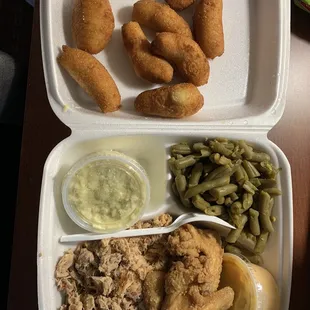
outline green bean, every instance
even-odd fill
[[[246,160],[244,160],[242,164],[247,174],[250,179],[253,178],[260,176],[260,174],[256,168],[251,164],[252,163]]]
[[[220,205],[224,204],[225,200],[225,199],[224,195],[223,197],[219,197],[216,201],[217,204]]]
[[[232,158],[236,158],[241,159],[244,152],[244,150],[242,147],[241,149],[239,145],[236,145],[233,150],[233,152],[231,156]]]
[[[243,185],[243,189],[244,189],[249,193],[253,195],[256,193],[254,192],[259,190],[250,182],[250,181],[246,180]]]
[[[256,245],[254,251],[255,253],[259,254],[263,253],[269,236],[269,232],[267,231],[263,231],[257,239]]]
[[[248,218],[246,215],[242,214],[232,214],[231,217],[235,226],[238,228],[241,228],[245,225],[242,223],[247,223],[245,222],[249,219]]]
[[[223,144],[226,148],[230,150],[234,150],[235,146],[235,144],[231,142],[221,142],[221,144]]]
[[[224,202],[225,206],[231,206],[233,203],[233,201],[231,197],[226,197]]]
[[[270,195],[278,196],[282,194],[281,190],[280,190],[277,188],[265,188],[264,191],[268,193]]]
[[[220,159],[221,155],[218,153],[214,153],[210,155],[209,160],[213,163],[214,163],[218,164],[218,162]]]
[[[202,150],[206,150],[210,151],[210,155],[211,153],[211,151],[209,147],[203,143],[199,142],[198,143],[194,143],[193,146],[193,150],[197,152],[200,152]]]
[[[183,175],[179,175],[175,177],[175,181],[176,187],[180,196],[183,196],[187,186],[186,177]]]
[[[261,183],[258,178],[251,178],[249,181],[257,188],[261,186]]]
[[[234,192],[230,194],[229,193],[229,197],[233,200],[231,201],[235,201],[239,199],[238,195]]]
[[[179,194],[180,199],[182,203],[185,207],[191,207],[191,203],[190,202],[188,199],[184,198],[184,194],[186,190],[187,186],[186,177],[183,175],[179,175],[175,177],[175,181],[177,190]]]
[[[253,154],[253,149],[243,140],[241,140],[238,142],[240,147],[243,149],[244,149],[244,157],[247,159],[251,159]]]
[[[275,198],[271,197],[269,203],[270,210],[269,211],[271,215],[274,205],[274,199]]]
[[[261,184],[260,188],[262,189],[276,187],[277,183],[276,180],[270,179],[262,179],[260,178],[258,179]]]
[[[219,137],[215,138],[215,140],[221,143],[227,143],[230,141],[226,138],[222,137]]]
[[[250,180],[249,179],[249,178],[246,171],[243,167],[244,166],[240,166],[243,174],[243,179],[246,181]]]
[[[216,161],[217,164],[222,165],[232,165],[232,163],[231,159],[228,158],[223,155],[222,155],[218,161],[217,163]]]
[[[173,194],[178,197],[179,197],[179,195],[178,191],[176,187],[176,183],[174,182],[172,182],[172,186],[171,184]]]
[[[230,167],[227,165],[223,166],[221,166],[215,169],[211,172],[208,175],[205,179],[205,181],[210,181],[222,176],[229,175],[229,174],[231,171],[231,167]]]
[[[215,140],[216,141],[210,141],[209,144],[213,152],[218,153],[225,156],[229,157],[232,153],[232,151],[226,148],[224,145],[219,142]]]
[[[242,197],[242,213],[246,211],[252,206],[253,202],[253,195],[252,195],[248,193],[244,193]]]
[[[249,223],[250,229],[252,234],[256,236],[260,235],[259,215],[259,212],[251,208],[249,211]]]
[[[267,231],[268,232],[273,232],[274,230],[273,226],[270,220],[270,198],[269,194],[264,191],[262,191],[260,192],[259,201],[259,210],[260,214],[259,217],[263,230]]]
[[[172,175],[177,176],[181,174],[181,170],[180,169],[176,169],[175,164],[176,159],[173,157],[172,157],[168,160],[168,164],[170,171],[174,174]]]
[[[200,154],[201,154],[199,158],[202,158],[207,157],[211,155],[211,151],[206,149],[202,149],[201,151],[200,149]]]
[[[176,154],[175,157],[176,155],[176,159],[180,159],[185,157],[184,156],[180,154]]]
[[[207,193],[203,193],[203,197],[206,201],[211,202],[215,202],[217,199],[210,194],[211,193],[205,192]]]
[[[227,234],[226,241],[229,243],[235,243],[238,239],[239,238],[244,227],[248,219],[247,216],[243,215],[241,215],[241,219],[239,225],[235,230],[231,230],[228,235]]]
[[[204,193],[205,192],[213,188],[223,186],[229,184],[230,180],[230,177],[226,176],[224,176],[214,180],[203,182],[191,188],[189,188],[185,194],[185,198],[190,198],[198,194]]]
[[[254,250],[256,243],[256,236],[248,232],[244,231],[242,231],[237,241],[237,245],[239,245],[243,248],[244,248],[250,251],[254,251]]]
[[[189,187],[191,187],[195,186],[199,184],[199,181],[202,175],[203,169],[203,164],[200,162],[199,162],[195,164],[191,172],[191,175],[189,179]]]
[[[238,188],[238,186],[234,184],[228,184],[223,186],[214,188],[209,191],[211,195],[217,198],[218,199],[227,195],[228,195],[233,192],[236,192]]]
[[[243,171],[241,168],[243,167],[238,167],[235,172],[234,175],[237,182],[241,182],[239,181],[244,180],[244,176]]]
[[[183,169],[191,166],[195,164],[196,162],[196,161],[193,155],[189,155],[183,158],[177,159],[175,162],[175,167],[178,169]]]
[[[196,195],[192,197],[192,202],[194,206],[204,212],[209,206],[210,208],[210,203],[209,203],[203,199],[200,195]]]
[[[213,216],[218,216],[222,215],[225,211],[225,210],[224,206],[218,205],[213,205],[204,210],[205,214]]]
[[[233,245],[229,244],[228,243],[225,247],[225,252],[237,255],[239,256],[242,255],[242,251],[237,247]]]
[[[270,161],[271,158],[270,157],[268,154],[261,152],[262,153],[257,152],[253,152],[251,157],[250,160],[256,162]]]
[[[171,152],[174,154],[188,155],[192,153],[190,146],[187,144],[176,144],[171,147]]]
[[[233,214],[241,214],[242,212],[242,203],[240,201],[236,201],[231,205],[230,209]]]

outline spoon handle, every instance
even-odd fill
[[[136,237],[141,236],[150,235],[163,234],[171,232],[174,228],[170,226],[168,227],[156,227],[152,228],[138,229],[126,230],[114,233],[106,234],[99,234],[87,233],[81,234],[65,235],[60,237],[59,241],[62,242],[76,242],[85,241],[100,240],[110,238]]]

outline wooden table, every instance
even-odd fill
[[[38,213],[41,181],[43,166],[48,155],[55,145],[70,134],[70,130],[59,121],[53,113],[47,99],[42,68],[39,28],[39,1],[37,3],[35,11],[28,84],[28,88],[24,124],[23,139],[20,169],[18,200],[16,214],[8,305],[8,309],[12,310],[23,309],[32,310],[37,308],[36,266],[37,228]],[[292,29],[290,74],[286,109],[282,119],[269,134],[270,139],[274,141],[286,154],[292,166],[294,197],[294,251],[293,274],[290,309],[302,310],[307,309],[310,287],[310,236],[309,232],[310,214],[309,210],[310,198],[309,192],[310,180],[310,22],[310,15],[292,6]]]

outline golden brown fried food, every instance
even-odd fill
[[[201,310],[226,310],[230,308],[233,304],[234,296],[234,291],[230,287],[226,287],[218,291],[205,295],[201,295],[197,286],[191,286],[188,290],[186,294],[175,293],[167,296],[166,297],[163,305],[162,310],[178,310],[182,309]]]
[[[160,310],[164,298],[165,276],[165,272],[161,271],[152,271],[147,274],[147,275],[144,282],[143,287],[144,302],[147,310]]]
[[[111,7],[109,0],[75,0],[75,4],[73,9],[72,24],[72,31],[74,40],[78,48],[92,54],[96,54],[103,50],[110,40],[115,26],[113,13]]]
[[[67,46],[63,46],[63,52],[58,57],[58,61],[61,65],[82,88],[92,97],[104,113],[116,111],[120,108],[121,97],[117,87],[112,77],[101,63],[93,56],[79,49],[71,48]]]
[[[171,86],[166,86],[151,90],[145,91],[139,94],[135,101],[135,109],[139,112],[143,113],[147,115],[152,115],[171,118],[180,118],[190,116],[198,112],[202,108],[204,100],[198,89],[192,84],[187,83],[184,83]]]
[[[165,0],[171,8],[177,11],[180,11],[185,9],[191,5],[196,1],[194,0]]]
[[[173,69],[171,65],[165,60],[155,56],[151,52],[151,45],[144,34],[140,26],[137,22],[130,22],[123,25],[122,29],[122,33],[124,44],[128,54],[132,61],[135,72],[140,77],[153,83],[167,83],[171,81],[173,77]]]
[[[222,269],[223,250],[221,246],[219,234],[211,230],[206,230],[196,229],[194,226],[187,224],[174,231],[168,238],[169,250],[172,255],[184,256],[187,258],[174,267],[181,269],[185,266],[184,268],[188,270],[193,269],[189,276],[194,277],[197,272],[198,283],[204,283],[201,290],[211,292],[216,290],[220,281],[220,276]]]
[[[234,292],[229,286],[217,292],[219,284],[222,267],[223,251],[218,233],[210,230],[204,230],[198,229],[188,223],[179,228],[168,237],[168,245],[170,253],[174,256],[183,256],[182,260],[176,261],[170,269],[166,277],[165,286],[166,297],[164,301],[163,310],[176,310],[181,309],[204,310],[225,310],[232,306],[234,296]]]
[[[179,71],[186,81],[191,83],[197,86],[200,86],[208,82],[210,70],[208,60],[199,46],[195,41],[191,39],[175,33],[165,32],[156,35],[155,39],[152,43],[152,52],[157,55],[161,56],[170,62],[174,63]]]
[[[158,32],[169,32],[178,33],[184,36],[192,38],[192,33],[190,28],[186,21],[167,5],[165,4],[159,3],[153,0],[140,0],[134,4],[132,16],[133,20],[138,22],[141,25],[145,26]]]
[[[224,37],[222,19],[222,14],[223,4],[222,0],[200,0],[195,9],[195,12],[193,18],[194,35],[196,40],[207,57],[212,59],[218,56],[221,56],[224,52]]]

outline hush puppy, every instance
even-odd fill
[[[157,2],[153,0],[141,0],[136,2],[133,7],[132,20],[137,22],[141,25],[145,26],[158,32],[169,32],[178,33],[186,37],[192,38],[192,33],[190,28],[187,22],[172,9],[168,5]]]
[[[116,111],[120,108],[121,97],[117,87],[113,79],[103,65],[92,55],[76,48],[71,48],[67,46],[63,46],[63,52],[58,57],[58,61],[60,64],[71,76],[95,101],[104,113]]]
[[[207,57],[213,59],[218,56],[221,56],[224,52],[224,38],[222,18],[223,3],[222,0],[200,0],[195,9],[195,12],[193,18],[193,25],[195,38],[196,40]]]
[[[77,47],[78,48],[92,54],[96,54],[103,50],[110,40],[115,26],[114,22],[114,18],[109,0],[75,0],[74,4],[72,20],[72,29],[73,37]]]
[[[165,60],[155,56],[151,52],[151,45],[144,34],[140,26],[137,22],[130,22],[123,25],[122,30],[122,34],[125,47],[130,58],[133,64],[134,70],[138,76],[144,79],[153,83],[167,83],[171,81],[173,76],[173,69],[171,65]]]
[[[197,88],[197,87],[189,83],[183,83],[170,86],[164,86],[156,89],[145,91],[138,95],[134,103],[136,111],[140,112],[147,115],[151,115],[169,118],[181,118],[190,116],[195,114],[203,107],[204,99]]]
[[[196,1],[194,0],[165,0],[169,6],[173,9],[177,11],[180,11],[185,9],[191,5]]]
[[[155,39],[152,43],[152,52],[157,55],[161,56],[170,62],[175,64],[178,70],[187,82],[189,82],[197,86],[200,86],[207,83],[209,78],[209,74],[210,70],[208,60],[199,46],[194,40],[187,38],[175,33],[164,32],[157,34]]]

